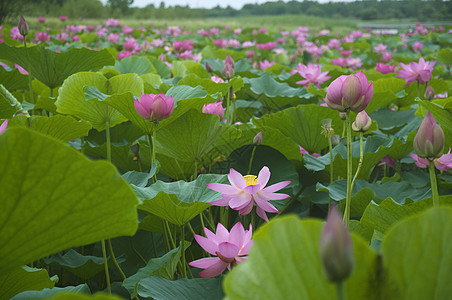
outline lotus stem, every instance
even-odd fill
[[[231,123],[232,121],[230,117],[230,89],[228,88],[226,95],[227,104],[226,107],[226,124],[229,125],[230,125],[230,121]]]
[[[346,201],[344,213],[343,220],[346,226],[348,227],[350,216],[351,194],[351,190],[352,168],[352,152],[351,129],[350,110],[346,111],[346,120],[347,142],[347,186]]]
[[[342,281],[337,283],[336,282],[336,287],[337,299],[340,300],[345,300],[347,299],[344,286],[344,282]]]
[[[332,184],[334,180],[333,169],[334,168],[333,163],[333,159],[332,144],[331,137],[328,137],[329,150],[330,156],[330,184]],[[328,207],[328,211],[330,211],[331,205],[331,196],[329,196]]]
[[[106,252],[105,240],[101,240],[102,250],[104,262],[104,266],[106,278],[107,288],[109,294],[111,294],[111,288],[109,272],[108,267],[108,262]]]
[[[181,234],[181,256],[182,261],[181,263],[182,267],[181,265],[182,274],[183,278],[187,278],[186,267],[185,247],[185,226],[183,225],[180,226]]]
[[[434,207],[439,207],[439,197],[437,184],[436,173],[434,164],[433,160],[429,159],[429,170],[431,185],[432,194],[433,204]]]
[[[108,239],[107,242],[110,254],[113,260],[113,262],[115,266],[120,273],[123,280],[125,280],[127,278],[126,276],[120,267],[115,257],[115,256],[112,245],[111,240],[112,239]]]
[[[256,145],[254,145],[253,148],[250,159],[248,170],[247,174],[250,174],[251,170],[254,157],[256,148]]]
[[[28,62],[28,71],[29,87],[30,97],[31,103],[34,103],[34,98],[32,86],[32,79],[33,79],[31,74],[31,70],[30,57],[28,50],[25,35],[23,40],[24,44],[24,47],[27,54]]]
[[[357,169],[354,177],[353,178],[350,189],[351,189],[351,194],[353,191],[354,185],[358,175],[359,175],[360,170],[363,162],[363,155],[364,157],[363,148],[363,132],[360,132],[360,157]]]

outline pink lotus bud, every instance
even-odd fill
[[[352,129],[357,132],[363,132],[368,131],[372,124],[372,120],[371,119],[365,111],[363,110],[357,114],[355,121],[352,124]]]
[[[223,119],[225,111],[222,105],[223,102],[221,101],[219,102],[204,104],[202,110],[203,113],[211,114],[215,114],[219,116],[220,117],[220,121]]]
[[[0,134],[1,134],[6,130],[8,122],[7,118],[0,126]]]
[[[263,140],[262,137],[262,132],[258,132],[260,133],[257,133],[255,137],[253,139],[253,143],[256,145],[261,145]]]
[[[161,93],[157,95],[153,94],[141,94],[140,99],[134,99],[134,105],[137,112],[145,119],[150,121],[155,122],[168,118],[172,113],[174,109],[174,101],[172,96],[167,97]]]
[[[435,92],[433,88],[429,85],[428,85],[424,93],[424,98],[428,100],[430,100],[434,98],[435,94]]]
[[[59,19],[60,21],[65,22],[67,20],[67,16],[60,16]]]
[[[369,83],[367,78],[361,70],[360,72],[348,76],[344,75],[339,77],[331,83],[327,90],[327,97],[324,99],[330,108],[343,112],[350,110],[355,112],[359,112],[365,109],[372,98],[373,94],[373,82]]]
[[[46,19],[44,18],[46,17],[38,17],[37,21],[38,19],[38,22],[43,23],[44,23]]]
[[[222,75],[224,79],[228,80],[232,78],[233,78],[235,73],[232,65],[228,63],[226,63],[223,70],[222,71]]]
[[[320,242],[320,253],[327,279],[332,282],[338,283],[343,281],[351,275],[355,264],[354,257],[353,248],[350,235],[348,230],[343,222],[341,217],[335,206],[332,206],[331,210],[327,218],[325,226],[323,230]]]
[[[206,69],[209,73],[213,72],[213,69],[211,65],[207,62],[206,63],[205,67]]]
[[[233,69],[235,65],[234,61],[230,55],[228,54],[225,59],[225,64],[230,64],[232,67]]]
[[[445,143],[445,138],[444,133],[440,126],[436,122],[430,112],[428,112],[421,124],[416,135],[413,143],[414,149],[418,156],[422,158],[427,158],[431,159],[439,157],[443,154],[443,151]]]
[[[21,16],[18,26],[19,32],[24,38],[28,33],[28,25],[23,16]]]

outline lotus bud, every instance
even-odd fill
[[[223,70],[222,71],[222,75],[225,80],[228,80],[234,77],[235,73],[232,65],[228,63],[226,63]]]
[[[364,110],[357,114],[355,121],[352,124],[352,129],[357,132],[363,132],[368,131],[372,124],[372,120],[371,119]]]
[[[233,69],[235,65],[235,63],[231,56],[228,54],[225,59],[225,64],[230,64],[232,67]]]
[[[213,72],[213,69],[211,65],[207,62],[206,61],[205,67],[206,69],[209,73]]]
[[[140,99],[134,99],[134,105],[137,112],[145,119],[153,122],[157,122],[167,118],[171,115],[174,109],[174,101],[172,96],[167,97],[161,93],[157,95],[153,94],[141,94]]]
[[[373,96],[373,82],[369,83],[367,78],[361,70],[360,72],[347,76],[343,75],[334,80],[327,89],[327,94],[325,101],[330,108],[343,112],[351,110],[358,113],[366,108]]]
[[[211,114],[215,114],[219,116],[220,117],[220,121],[223,119],[225,111],[222,105],[223,102],[221,101],[219,102],[204,104],[202,110],[203,113]]]
[[[23,16],[21,16],[18,26],[19,31],[22,36],[25,37],[28,33],[28,25]]]
[[[332,205],[332,207],[326,221],[322,234],[320,242],[320,253],[327,279],[332,282],[337,283],[342,282],[350,276],[353,270],[355,262],[354,258],[353,247],[349,232],[342,219],[336,207]]]
[[[431,159],[440,157],[443,153],[445,142],[445,136],[443,131],[439,125],[438,125],[433,117],[430,112],[428,112],[421,124],[415,137],[413,143],[414,149],[418,156],[422,158],[427,158]]]
[[[256,145],[261,145],[263,140],[262,139],[262,132],[258,132],[260,133],[257,133],[255,137],[253,139],[253,143]]]
[[[8,123],[8,119],[6,119],[0,126],[0,134],[1,134],[6,130]]]
[[[424,98],[428,100],[430,100],[434,98],[435,94],[435,92],[433,88],[429,85],[428,85],[424,93]]]

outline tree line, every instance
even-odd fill
[[[98,0],[0,0],[0,24],[6,21],[8,17],[14,18],[19,15],[32,16],[56,16],[65,15],[71,18],[82,19],[105,18],[113,17],[118,18],[149,19],[194,18],[207,18],[245,16],[276,15],[292,14],[297,15],[308,15],[332,18],[349,18],[360,19],[365,21],[391,19],[415,19],[421,21],[447,21],[452,19],[452,1],[432,0],[404,0],[400,1],[394,0],[366,0],[350,2],[338,2],[320,3],[308,0],[300,1],[293,0],[288,2],[279,1],[260,4],[246,4],[240,9],[235,9],[229,6],[223,8],[219,6],[209,9],[195,9],[188,6],[166,6],[162,1],[159,6],[151,4],[143,8],[132,7],[133,0],[110,0],[104,5]]]

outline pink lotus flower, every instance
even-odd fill
[[[374,47],[375,52],[378,53],[382,53],[386,51],[387,47],[388,46],[380,43],[378,45]]]
[[[221,77],[214,75],[212,77],[211,75],[211,80],[214,82],[219,83],[223,83],[224,81]]]
[[[414,51],[418,51],[422,49],[423,48],[423,44],[421,42],[417,41],[413,43],[412,47]]]
[[[260,171],[257,177],[253,175],[242,176],[239,172],[231,168],[228,177],[231,185],[216,183],[207,184],[207,188],[208,188],[220,193],[222,198],[208,203],[218,206],[228,206],[235,210],[238,210],[240,216],[250,213],[255,203],[256,203],[256,214],[267,222],[268,218],[265,212],[280,213],[273,205],[268,202],[270,200],[280,200],[290,197],[286,194],[279,194],[275,192],[287,186],[291,181],[285,181],[277,183],[265,188],[266,185],[270,177],[270,172],[268,167],[264,166]]]
[[[41,43],[39,42],[44,42],[49,43],[50,41],[51,36],[46,32],[37,32],[35,35],[35,41]]]
[[[344,113],[347,110],[351,110],[355,112],[359,112],[365,109],[373,96],[373,82],[369,83],[365,74],[361,71],[351,75],[342,75],[331,83],[327,90],[327,96],[325,100],[329,107]]]
[[[6,130],[8,122],[8,119],[6,119],[0,126],[0,134],[1,134]]]
[[[449,152],[446,154],[444,154],[440,157],[433,160],[435,167],[439,170],[444,171],[448,171],[452,170],[452,157],[451,150],[449,147]],[[428,168],[428,162],[429,162],[427,158],[422,158],[415,154],[410,154],[410,155],[415,161],[416,166],[420,168]]]
[[[383,74],[393,73],[396,66],[388,65],[387,65],[383,63],[376,63],[376,72],[379,72]]]
[[[300,144],[299,146],[301,155],[307,154],[311,154],[306,150],[305,150]],[[321,157],[321,155],[317,153],[313,153],[312,156],[317,157]]]
[[[267,43],[261,44],[257,44],[257,46],[259,49],[266,50],[271,50],[275,49],[277,45],[276,44],[275,42],[269,42]]]
[[[345,59],[343,58],[334,58],[336,59],[332,59],[331,64],[336,65],[341,67],[345,67]]]
[[[298,64],[297,68],[297,72],[306,80],[299,81],[295,83],[298,84],[303,85],[306,89],[311,83],[313,84],[319,89],[321,88],[320,85],[331,78],[332,77],[328,76],[327,77],[328,71],[321,73],[321,65],[309,64],[307,66],[300,64]]]
[[[129,57],[133,54],[129,51],[123,51],[121,52],[120,52],[117,54],[118,60],[122,60],[124,58]]]
[[[390,51],[386,51],[382,53],[381,61],[382,60],[384,62],[388,62],[392,60],[393,59],[392,57],[392,53]]]
[[[120,25],[119,20],[111,18],[109,19],[107,19],[105,23],[105,26],[110,27],[120,27]]]
[[[189,51],[193,50],[194,45],[194,41],[192,40],[186,40],[182,41],[174,40],[173,43],[173,47],[176,52],[180,52]]]
[[[222,120],[224,116],[225,110],[222,105],[223,102],[221,101],[219,102],[204,104],[202,110],[203,113],[211,114],[215,114],[219,116],[220,117],[220,121]]]
[[[352,124],[352,129],[357,132],[365,132],[370,129],[371,125],[372,125],[372,121],[371,119],[365,111],[366,110],[362,110],[362,111],[358,113],[355,120]]]
[[[59,20],[63,22],[67,21],[67,16],[61,16],[60,15]]]
[[[422,122],[414,139],[413,145],[415,151],[420,157],[425,158],[436,158],[442,155],[445,143],[445,138],[444,133],[440,126],[439,126],[429,111]]]
[[[124,25],[122,28],[122,32],[127,35],[128,34],[132,34],[133,32],[133,28],[127,25]]]
[[[168,118],[172,113],[174,109],[174,101],[172,96],[167,97],[161,93],[157,95],[153,94],[141,94],[140,99],[134,98],[134,105],[137,112],[145,119],[150,121],[155,122]]]
[[[38,17],[37,21],[38,19],[38,22],[43,23],[45,22],[46,18],[44,17]]]
[[[411,62],[407,65],[403,63],[399,63],[402,68],[399,72],[398,78],[405,79],[407,81],[406,86],[413,82],[417,81],[421,84],[425,84],[431,79],[433,68],[437,61],[432,62],[426,61],[421,57],[418,63],[414,62]]]
[[[387,155],[381,159],[377,165],[377,166],[381,164],[385,164],[390,167],[393,168],[397,167],[396,166],[396,162],[391,156]]]
[[[268,68],[274,65],[275,63],[274,61],[270,62],[266,59],[264,61],[260,61],[259,64],[260,69],[264,70],[264,71]]]
[[[189,263],[190,266],[203,269],[199,274],[200,277],[208,278],[217,276],[224,272],[225,268],[231,269],[231,266],[234,266],[244,261],[253,243],[251,239],[252,235],[252,228],[250,224],[249,230],[245,230],[242,224],[238,221],[233,227],[230,232],[220,223],[217,224],[216,234],[212,233],[209,229],[205,228],[204,229],[206,237],[198,235],[194,236],[199,245],[206,251],[216,257],[210,257],[199,259]]]
[[[357,57],[358,58],[352,57],[349,57],[345,58],[345,63],[348,68],[353,71],[361,67],[362,66],[362,62],[361,58]]]

